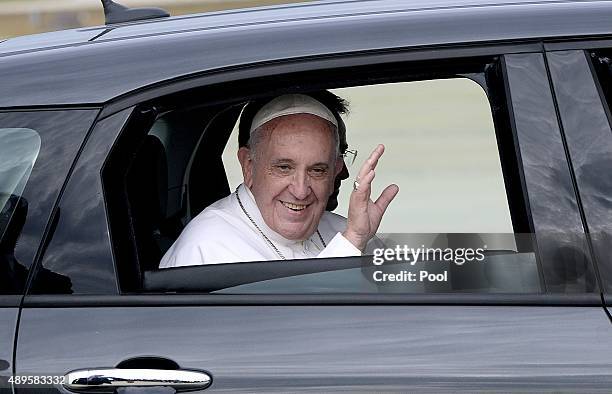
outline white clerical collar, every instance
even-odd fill
[[[291,247],[297,245],[302,244],[302,241],[291,240],[284,237],[268,227],[263,218],[252,193],[248,187],[244,184],[242,184],[237,188],[237,193],[240,193],[240,198],[243,203],[244,207],[254,221],[263,233],[275,243],[287,247]]]

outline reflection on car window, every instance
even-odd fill
[[[535,294],[544,292],[535,253],[530,251],[520,252],[513,250],[504,250],[504,245],[513,244],[517,239],[524,244],[532,241],[530,234],[498,234],[388,234],[382,239],[393,254],[378,254],[371,256],[364,256],[360,267],[343,268],[321,272],[312,272],[272,278],[255,282],[255,278],[245,277],[244,283],[217,290],[215,294],[266,294],[359,293],[374,294],[395,293],[418,294],[447,293],[515,293]],[[251,271],[261,270],[260,263],[252,263]],[[420,245],[414,249],[402,250],[404,246]],[[333,267],[338,261],[328,262]]]
[[[28,128],[0,128],[0,272],[3,276],[0,280],[0,294],[9,294],[18,292],[25,279],[28,270],[16,261],[15,252],[17,240],[25,223],[28,209],[27,201],[21,197],[40,150],[42,140],[36,131]]]
[[[41,143],[41,139],[38,133],[32,129],[24,128],[0,128],[0,240],[7,229],[12,216],[17,207],[19,198],[24,189],[40,150]]]

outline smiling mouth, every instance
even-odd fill
[[[280,202],[286,207],[294,211],[298,212],[303,210],[307,208],[309,206],[307,205],[290,203],[282,201]]]

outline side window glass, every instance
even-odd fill
[[[0,130],[0,240],[3,239],[5,234],[9,228],[13,214],[18,210],[19,200],[24,189],[40,150],[41,140],[39,135],[35,130],[23,128],[5,128]]]
[[[15,246],[25,223],[28,209],[27,200],[21,197],[39,153],[41,145],[40,135],[34,130],[27,128],[0,128],[0,263],[2,274],[0,294],[11,294],[20,292],[27,275],[27,270],[15,258]]]
[[[0,294],[21,294],[45,229],[51,216],[52,209],[76,154],[96,114],[96,110],[78,110],[50,111],[0,112]],[[45,277],[48,283],[67,283],[64,279],[53,273],[42,271]]]
[[[610,293],[612,289],[612,179],[609,175],[612,169],[612,49],[603,49],[590,52],[575,50],[552,52],[547,54],[565,133],[568,143],[568,148],[576,178],[576,182],[580,195],[594,256],[597,262],[605,293]]]

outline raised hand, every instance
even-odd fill
[[[343,234],[344,237],[351,242],[354,246],[363,251],[368,241],[375,235],[384,214],[389,204],[395,197],[399,191],[399,187],[394,184],[388,185],[374,203],[371,199],[371,184],[375,176],[375,169],[380,158],[384,152],[384,145],[379,144],[362,166],[354,183],[354,189],[350,197],[347,223],[347,227]]]

